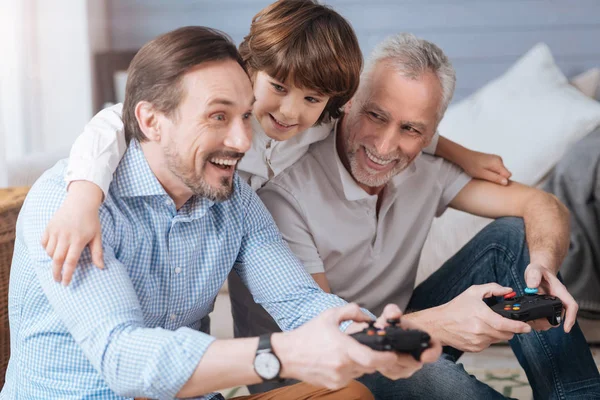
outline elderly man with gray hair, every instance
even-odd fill
[[[470,178],[453,163],[420,152],[430,143],[453,95],[455,84],[455,72],[448,59],[436,45],[408,34],[401,34],[390,38],[377,47],[365,69],[359,89],[327,140],[313,144],[308,153],[294,165],[270,181],[259,193],[289,245],[322,288],[380,313],[386,304],[395,303],[405,310],[404,320],[410,320],[442,341],[446,348],[445,354],[437,363],[426,366],[409,379],[394,382],[378,374],[364,376],[362,380],[378,399],[414,398],[433,399],[480,399],[505,398],[500,393],[468,374],[456,361],[462,352],[479,352],[494,343],[508,340],[527,375],[536,399],[600,397],[600,378],[587,344],[576,322],[577,304],[556,275],[569,245],[568,213],[563,205],[550,194],[513,182],[503,186]],[[442,214],[447,207],[496,219],[429,278],[413,290],[419,258],[433,218]],[[559,297],[566,308],[562,327],[552,328],[545,319],[527,323],[503,318],[488,307],[496,298],[515,292],[521,296],[527,287]],[[277,327],[251,299],[234,292],[233,307],[237,336],[252,336]]]

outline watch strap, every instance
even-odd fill
[[[272,333],[268,333],[259,336],[259,341],[257,351],[257,355],[259,352],[263,352],[267,351],[270,352],[274,354],[273,349],[272,351],[271,339]]]

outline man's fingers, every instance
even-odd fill
[[[470,286],[470,290],[483,299],[484,298],[489,298],[495,296],[502,296],[511,292],[512,288],[508,287],[504,287],[496,283],[489,283],[487,284]]]
[[[550,294],[559,298],[563,304],[565,311],[564,322],[563,327],[566,333],[569,333],[576,321],[576,318],[579,307],[575,300],[561,281],[550,271],[543,275],[547,283]]]
[[[402,316],[402,312],[399,307],[395,304],[387,304],[384,309],[382,313],[382,317],[388,319],[399,318]]]
[[[538,319],[536,320],[528,321],[527,323],[531,326],[533,330],[540,331],[545,331],[551,329],[553,326],[549,323],[547,319]]]
[[[360,366],[363,373],[372,373],[379,367],[383,365],[387,365],[395,362],[395,356],[393,352],[389,351],[377,351],[373,350],[367,346],[363,345],[351,338],[348,338],[353,341],[346,346],[348,355],[353,362]]]
[[[90,243],[90,249],[93,263],[99,268],[102,269],[104,268],[103,255],[102,243],[101,234],[97,233]]]
[[[490,326],[488,326],[488,328],[484,333],[486,336],[492,339],[492,341],[490,344],[496,343],[504,341],[508,341],[512,339],[514,337],[515,333],[508,331],[498,330]]]
[[[359,378],[364,375],[367,374],[371,374],[376,372],[378,370],[374,369],[370,369],[366,370],[364,368],[360,367],[354,367],[356,368],[352,368],[350,373],[352,378],[354,379]]]
[[[394,357],[393,361],[380,364],[378,370],[383,375],[391,379],[405,378],[409,377],[422,367],[423,363],[414,359],[411,355],[403,353],[391,353]]]
[[[441,343],[433,338],[431,338],[430,343],[430,347],[423,352],[420,359],[422,363],[432,363],[437,361],[440,356],[442,352],[442,348]]]
[[[526,269],[525,274],[525,279],[526,283],[529,288],[538,288],[540,285],[543,277],[543,273],[539,266],[530,264]]]
[[[388,324],[387,325],[387,320],[392,319],[397,319],[401,318],[402,314],[401,310],[397,305],[393,304],[389,304],[385,306],[385,307],[381,315],[377,319],[376,326],[381,329],[385,328]]]
[[[497,331],[507,332],[512,333],[527,333],[531,332],[531,327],[527,323],[519,321],[509,319],[501,316],[490,309],[487,309],[484,315],[484,321],[493,329]]]
[[[357,322],[367,322],[372,321],[370,317],[362,311],[358,305],[354,303],[350,303],[340,307],[336,308],[332,310],[331,314],[337,324],[342,323],[341,322],[349,320]]]
[[[395,363],[393,365],[405,368],[416,369],[420,369],[422,366],[422,362],[420,361],[415,360],[415,359],[412,355],[404,353],[396,353],[394,354],[396,358]]]
[[[559,298],[563,304],[565,311],[565,318],[563,326],[566,333],[569,333],[576,322],[576,318],[579,307],[576,301],[571,295],[563,284],[557,278],[553,276],[553,282],[551,282],[553,295]]]

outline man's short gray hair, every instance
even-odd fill
[[[384,61],[394,68],[404,76],[411,79],[416,79],[429,70],[436,74],[442,87],[442,103],[438,112],[439,121],[441,120],[453,96],[456,83],[456,73],[449,59],[437,45],[408,33],[401,33],[387,38],[374,49],[367,61],[366,67],[362,76],[368,80],[372,71],[378,63]]]

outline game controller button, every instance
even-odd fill
[[[558,324],[560,324],[562,320],[562,317],[560,316],[556,316],[557,325]]]
[[[518,303],[516,303],[512,305],[514,306],[512,307],[519,307],[522,305]]]
[[[508,305],[504,307],[504,310],[511,310],[511,306],[509,305]]]
[[[510,299],[516,296],[516,292],[512,291],[514,292],[509,293],[505,295],[504,294],[504,299]]]
[[[377,332],[377,335],[380,336],[385,336],[386,334],[386,332],[384,331],[381,331]]]
[[[524,289],[524,292],[529,295],[536,294],[538,293],[538,289],[536,288],[530,288],[528,287]]]
[[[373,336],[377,333],[373,330],[369,330],[366,332],[368,336]]]
[[[518,311],[522,308],[518,307],[515,307],[513,306],[512,310],[514,311]]]

